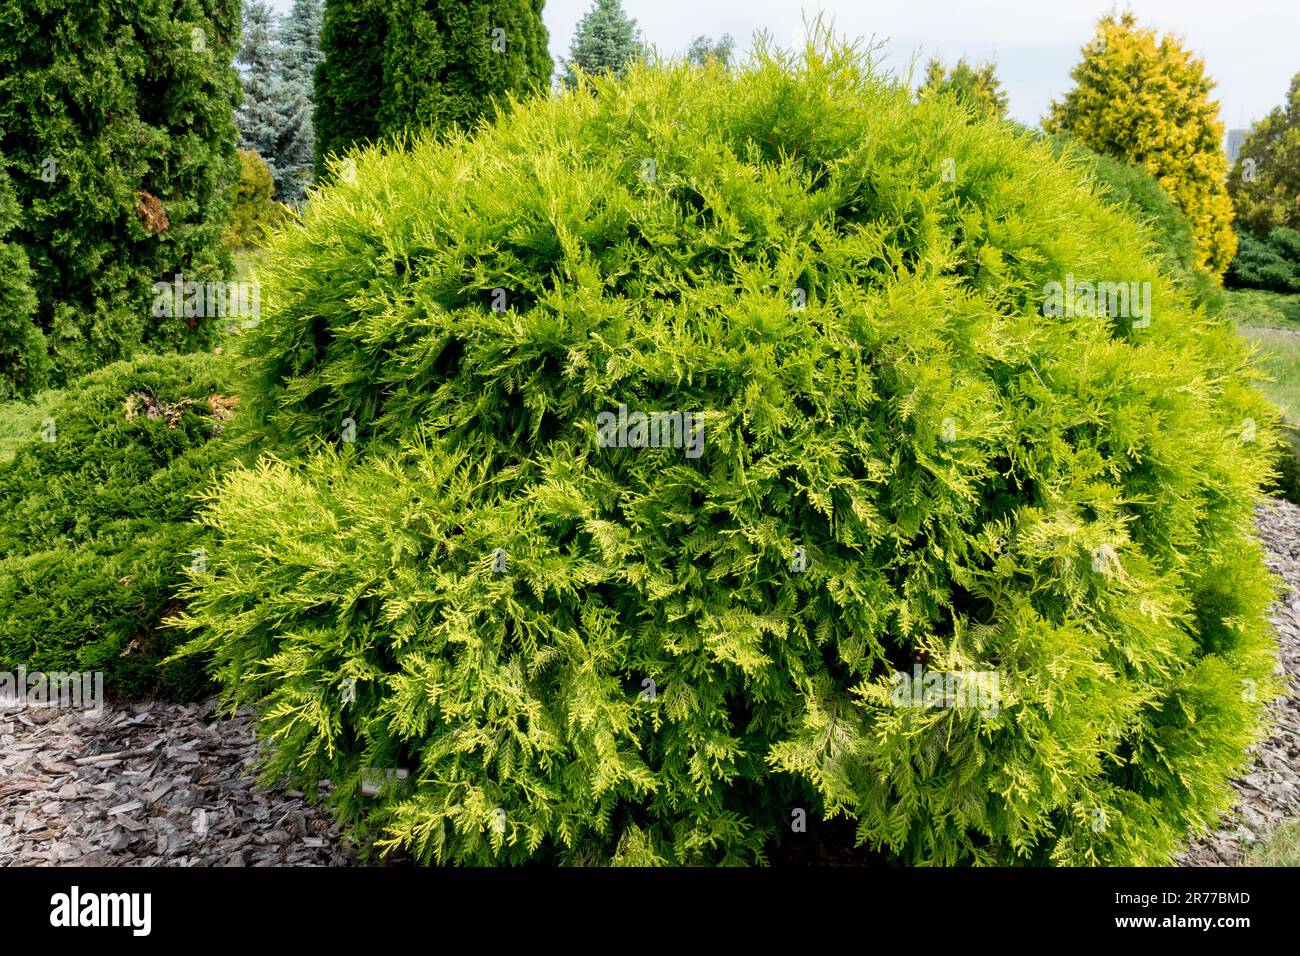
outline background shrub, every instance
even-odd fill
[[[274,199],[274,184],[270,169],[255,151],[240,149],[241,179],[236,195],[232,218],[225,231],[224,240],[229,249],[249,249],[259,245],[269,230],[281,225],[289,217],[286,208]]]
[[[103,671],[108,692],[133,697],[161,693],[188,698],[207,686],[201,669],[190,663],[159,666],[175,643],[173,633],[159,629],[162,621],[176,612],[181,569],[190,566],[205,543],[205,531],[189,520],[198,503],[192,497],[234,453],[237,442],[225,429],[231,410],[232,381],[223,362],[208,354],[143,358],[114,364],[80,379],[44,405],[43,414],[7,463],[0,463],[0,670]]]
[[[1206,74],[1204,62],[1185,49],[1178,38],[1139,27],[1133,12],[1101,17],[1094,40],[1083,50],[1082,59],[1072,72],[1076,85],[1058,102],[1054,100],[1042,126],[1049,134],[1066,133],[1090,148],[1144,168],[1152,174],[1189,221],[1195,241],[1196,262],[1217,277],[1229,266],[1235,250],[1232,203],[1225,186],[1227,163],[1221,147],[1225,135],[1217,102],[1209,98],[1214,84]]]
[[[26,251],[37,301],[36,323],[50,353],[55,384],[147,347],[159,351],[197,349],[210,343],[215,329],[203,319],[160,319],[151,315],[151,285],[179,273],[201,281],[221,279],[231,266],[220,240],[238,173],[232,112],[239,98],[239,82],[232,65],[239,28],[239,0],[211,0],[159,3],[148,0],[92,0],[71,5],[39,0],[7,0],[0,8],[0,150],[7,158],[22,216],[8,238]]]
[[[744,71],[634,65],[625,84],[609,79],[509,111],[477,134],[359,155],[356,179],[316,194],[301,225],[275,237],[264,265],[264,319],[245,342],[255,421],[303,455],[268,458],[210,491],[203,518],[215,535],[207,573],[191,578],[187,654],[209,654],[229,702],[257,705],[271,776],[337,780],[337,809],[364,839],[433,861],[707,863],[757,861],[790,830],[792,808],[855,821],[860,842],[903,863],[1152,863],[1165,860],[1189,829],[1215,821],[1271,690],[1270,582],[1251,532],[1255,496],[1272,460],[1274,421],[1231,324],[1199,313],[1161,271],[1136,220],[1098,198],[1085,177],[1003,124],[976,123],[950,98],[914,99],[850,48],[815,43],[799,58],[760,49]],[[703,413],[706,443],[697,459],[676,448],[598,447],[596,416],[618,408]],[[915,668],[1000,674],[997,711],[895,706],[893,675]],[[1045,289],[1067,276],[1152,284],[1151,325],[1121,315],[1043,314]],[[369,774],[388,785],[364,800],[355,785]]]
[[[1277,227],[1262,239],[1244,231],[1239,234],[1240,246],[1225,280],[1230,285],[1249,288],[1256,288],[1280,292],[1300,292],[1300,232],[1287,227]]]
[[[1130,214],[1146,225],[1156,253],[1176,282],[1190,294],[1195,302],[1216,315],[1224,306],[1224,296],[1219,282],[1196,263],[1195,242],[1187,219],[1167,195],[1153,176],[1141,168],[1092,150],[1066,137],[1056,137],[1053,144],[1057,152],[1068,156],[1068,161],[1077,162],[1095,181],[1101,196],[1111,202],[1128,208]]]

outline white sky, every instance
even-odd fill
[[[824,12],[840,33],[885,40],[886,66],[900,71],[916,53],[923,61],[935,55],[952,64],[962,55],[973,61],[995,58],[1014,119],[1035,126],[1053,97],[1058,98],[1072,85],[1068,74],[1078,60],[1080,48],[1091,38],[1096,19],[1116,5],[1110,0],[708,0],[622,0],[628,13],[637,20],[647,42],[667,53],[680,52],[700,33],[715,37],[729,32],[743,49],[755,31],[766,28],[782,46],[802,42],[804,17]],[[1300,70],[1300,3],[1295,0],[1127,0],[1143,25],[1178,34],[1207,64],[1227,128],[1245,128],[1282,102],[1291,76]],[[553,57],[566,55],[574,27],[593,0],[546,0],[543,16],[549,31]],[[291,0],[271,0],[276,9],[286,10]]]

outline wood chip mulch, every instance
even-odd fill
[[[1221,830],[1196,838],[1177,862],[1185,866],[1233,865],[1242,861],[1251,845],[1261,840],[1281,821],[1300,817],[1300,506],[1284,501],[1274,501],[1260,507],[1257,514],[1260,537],[1268,552],[1268,564],[1285,582],[1286,590],[1271,611],[1279,642],[1278,674],[1284,678],[1289,692],[1272,705],[1273,731],[1253,751],[1254,761],[1248,773],[1232,783],[1240,801]]]
[[[308,805],[299,793],[255,787],[252,770],[257,750],[247,713],[232,720],[217,719],[214,700],[185,705],[155,701],[136,704],[105,704],[102,714],[34,707],[0,712],[0,865],[145,866],[314,866],[347,865],[355,861],[323,807]]]

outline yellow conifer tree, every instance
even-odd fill
[[[1153,175],[1190,222],[1196,245],[1197,264],[1221,276],[1235,254],[1236,238],[1232,229],[1233,207],[1225,185],[1227,165],[1221,146],[1224,134],[1218,103],[1209,97],[1214,84],[1206,74],[1204,62],[1187,51],[1176,36],[1157,37],[1154,30],[1139,27],[1132,12],[1107,16],[1100,19],[1096,36],[1083,50],[1083,58],[1071,74],[1076,83],[1061,102],[1054,101],[1042,125],[1048,133],[1065,133],[1093,149],[1141,167]]]

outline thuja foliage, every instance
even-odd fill
[[[1189,829],[1215,820],[1271,694],[1270,584],[1250,523],[1276,430],[1234,330],[1192,307],[1161,270],[1134,218],[1097,197],[1085,176],[1006,124],[976,123],[949,97],[924,98],[875,71],[869,53],[819,37],[799,57],[759,47],[745,69],[648,64],[506,112],[476,134],[360,154],[355,180],[319,192],[301,222],[274,239],[265,263],[263,323],[246,340],[252,417],[282,449],[209,491],[202,519],[214,534],[207,570],[189,583],[186,654],[208,655],[229,703],[257,706],[270,777],[334,781],[338,812],[367,841],[430,861],[684,863],[761,862],[776,841],[814,838],[823,819],[852,819],[859,843],[900,863],[1150,863],[1165,860]],[[1067,279],[1151,283],[1150,323],[1115,309],[1044,309],[1044,293]],[[998,694],[979,708],[896,696],[895,674],[996,674]],[[604,414],[701,415],[703,446],[621,439]],[[790,831],[802,808],[810,832]]]
[[[44,407],[10,461],[0,464],[0,670],[102,672],[108,692],[132,697],[161,693],[188,698],[207,686],[201,669],[190,663],[159,666],[175,644],[175,633],[159,627],[164,618],[175,613],[183,568],[201,568],[206,532],[190,520],[198,502],[192,497],[233,455],[238,442],[227,429],[235,409],[230,371],[211,355],[148,357],[117,363],[75,381]]]
[[[456,125],[469,126],[509,93],[522,94],[547,84],[553,68],[541,15],[542,0],[351,0],[326,3],[321,48],[325,58],[316,71],[318,170],[323,173],[325,158],[360,144],[421,129],[446,130]]]
[[[339,154],[379,138],[378,108],[383,87],[384,42],[387,26],[385,0],[325,0],[320,41],[321,60],[314,70],[314,129],[315,171],[318,178],[326,173],[326,158],[332,154]]]
[[[1264,119],[1252,126],[1228,175],[1227,183],[1240,223],[1247,229],[1261,236],[1278,227],[1300,228],[1300,72],[1291,78],[1285,105],[1273,109]]]
[[[48,359],[44,336],[36,323],[36,301],[31,282],[31,270],[25,250],[18,244],[8,240],[9,234],[18,223],[20,211],[3,160],[0,155],[0,401],[34,393],[45,385],[48,375]]]
[[[1224,305],[1223,290],[1218,280],[1196,264],[1195,245],[1190,225],[1184,215],[1173,203],[1152,175],[1139,167],[1091,150],[1065,137],[1056,137],[1054,148],[1080,167],[1095,180],[1099,194],[1108,201],[1126,207],[1133,216],[1145,225],[1156,252],[1175,282],[1189,292],[1195,302],[1214,314]]]
[[[1139,27],[1131,11],[1116,17],[1108,14],[1099,21],[1095,38],[1084,48],[1082,59],[1071,74],[1076,84],[1061,101],[1054,101],[1042,127],[1049,133],[1067,133],[1090,148],[1137,165],[1151,173],[1188,218],[1196,242],[1197,262],[1217,277],[1228,267],[1235,250],[1232,203],[1224,184],[1228,166],[1221,145],[1225,134],[1217,103],[1209,98],[1214,84],[1205,71],[1205,65],[1172,36],[1157,37],[1154,31]]]
[[[1265,289],[1280,292],[1300,292],[1300,231],[1280,225],[1262,238],[1243,231],[1240,236],[1240,247],[1225,278],[1228,284],[1240,287]]]
[[[454,125],[470,125],[508,93],[522,94],[548,84],[553,66],[547,46],[548,35],[541,16],[542,0],[388,0],[388,31],[385,44],[384,91],[379,113],[381,132],[391,135],[427,128],[444,131]]]
[[[50,355],[55,383],[145,348],[186,350],[206,346],[215,329],[201,318],[157,318],[150,311],[152,282],[181,273],[202,281],[221,279],[231,265],[220,241],[238,171],[232,111],[239,98],[239,80],[232,65],[239,28],[238,0],[118,0],[63,4],[34,0],[7,0],[0,8],[0,141],[22,214],[8,239],[26,250],[38,304],[36,322]]]

